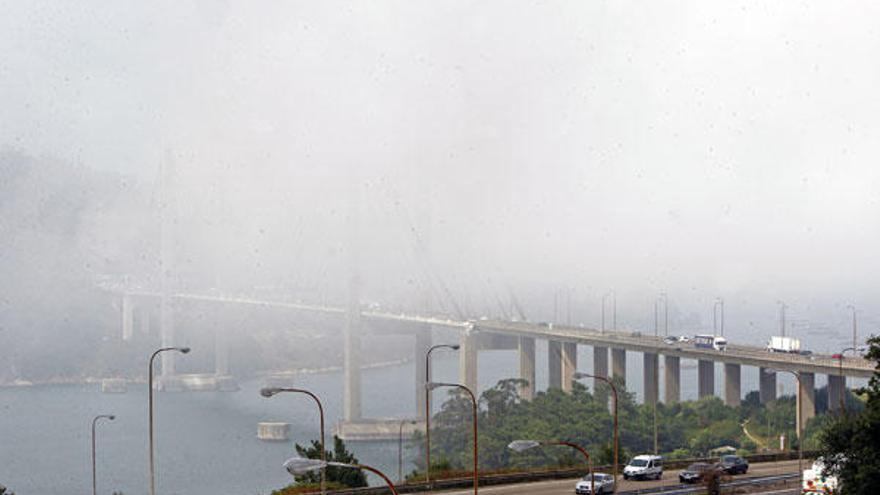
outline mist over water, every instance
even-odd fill
[[[132,338],[123,341],[121,293],[133,291],[304,303],[345,308],[354,285],[362,309],[459,319],[498,318],[601,327],[602,313],[620,329],[653,335],[657,296],[668,295],[669,334],[712,333],[716,299],[724,298],[725,335],[732,343],[761,345],[780,332],[780,305],[787,304],[785,333],[801,339],[805,348],[829,354],[851,344],[854,310],[859,340],[880,332],[880,256],[880,126],[880,98],[878,4],[855,0],[826,5],[678,2],[413,1],[251,3],[228,1],[122,3],[0,0],[0,374],[0,445],[16,444],[16,452],[0,451],[0,480],[18,493],[54,493],[84,486],[79,444],[90,414],[114,407],[120,420],[105,427],[118,488],[143,487],[143,389],[121,396],[100,395],[93,381],[112,376],[143,381],[149,354],[161,341],[157,305],[136,309]],[[229,346],[229,371],[244,384],[240,393],[163,395],[164,427],[199,439],[164,451],[168,468],[182,459],[202,459],[223,472],[165,474],[187,494],[230,478],[242,480],[241,491],[267,490],[287,480],[277,468],[283,447],[256,442],[255,422],[288,409],[254,393],[265,373],[341,366],[343,320],[236,303],[187,299],[174,302],[175,342],[195,350],[176,364],[182,373],[213,373],[218,342]],[[414,414],[412,361],[378,370],[363,411],[367,417]],[[412,339],[368,330],[363,339],[365,366],[411,359]],[[517,372],[514,352],[482,352],[478,376],[482,389]],[[310,376],[339,418],[341,378],[336,372]],[[356,453],[393,465],[394,449],[369,445]],[[629,384],[641,395],[641,358],[635,352],[628,360]],[[546,387],[546,346],[538,341],[538,389]],[[35,468],[58,451],[63,459],[50,476]],[[684,367],[683,398],[695,396],[691,371]],[[755,388],[755,375],[743,370],[743,393]],[[580,367],[592,367],[590,351],[581,349]],[[375,400],[398,387],[403,399]],[[298,442],[308,438],[304,425],[294,421]],[[602,301],[613,290],[617,315]]]

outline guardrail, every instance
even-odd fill
[[[577,478],[588,473],[583,467],[546,470],[480,475],[480,486],[488,486],[552,480]],[[434,490],[445,490],[469,488],[473,486],[473,479],[469,477],[461,478],[439,479],[432,482],[430,487],[424,482],[395,485],[398,493],[418,493],[428,491],[432,486]],[[677,493],[691,493],[700,489],[700,485],[674,485],[633,491],[618,492],[618,495],[660,493],[668,494]],[[798,456],[797,451],[772,454],[758,454],[742,456],[751,463],[774,462],[796,460]],[[389,493],[387,487],[372,487],[345,489],[326,492],[332,495],[385,495]],[[726,486],[737,486],[741,484],[771,483],[789,478],[796,478],[800,474],[788,474],[738,480],[723,484]],[[718,457],[679,459],[664,462],[664,469],[676,469],[685,467],[696,462],[717,461]],[[611,466],[594,466],[594,472],[610,472]],[[804,459],[813,458],[818,454],[814,451],[804,451]]]

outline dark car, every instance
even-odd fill
[[[718,464],[698,463],[693,463],[679,474],[679,479],[681,483],[694,483],[701,482],[706,474],[707,473],[719,469]]]
[[[748,461],[741,457],[736,455],[725,455],[721,457],[719,465],[724,472],[731,475],[742,474],[746,474],[749,467]]]

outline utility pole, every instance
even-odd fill
[[[780,308],[780,313],[779,311],[780,318],[780,322],[781,336],[784,337],[786,336],[786,310],[788,306],[782,301],[778,301]]]

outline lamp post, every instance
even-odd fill
[[[717,332],[719,311],[718,310],[720,306],[720,335],[724,337],[724,302],[723,298],[718,297],[715,301],[713,307],[713,331]]]
[[[288,393],[298,393],[307,395],[314,400],[318,408],[320,420],[320,433],[321,455],[321,462],[326,463],[325,427],[325,422],[323,406],[319,398],[311,392],[305,389],[293,388],[265,387],[260,390],[260,393],[263,397],[270,398],[279,393],[285,392]],[[321,491],[322,495],[326,493],[326,470],[321,466]]]
[[[659,306],[662,300],[664,315],[664,336],[668,336],[668,300],[666,292],[660,292],[654,302],[654,321],[655,337],[657,337],[659,333]]]
[[[852,347],[854,348],[858,347],[857,340],[857,318],[856,309],[854,305],[848,305],[847,308],[852,310],[852,321],[853,339],[853,343]]]
[[[612,328],[616,330],[617,329],[616,318],[616,295],[615,291],[611,290],[603,295],[602,300],[602,306],[601,311],[602,319],[602,323],[601,327],[604,332],[606,328],[605,321],[605,313],[606,301],[608,297],[612,297]]]
[[[417,421],[409,420],[401,420],[399,423],[398,450],[398,483],[403,484],[404,480],[403,475],[403,468],[402,470],[403,462],[403,428],[405,424],[415,425]]]
[[[320,470],[324,471],[326,467],[330,466],[354,469],[366,470],[374,473],[381,477],[386,483],[393,495],[398,495],[396,488],[389,478],[379,470],[369,466],[361,464],[350,464],[338,462],[328,462],[321,460],[311,459],[300,457],[293,457],[284,462],[283,467],[292,475],[302,475],[311,471]]]
[[[149,360],[148,377],[149,439],[149,464],[150,486],[150,495],[155,495],[155,471],[154,448],[154,403],[153,380],[153,367],[156,356],[163,352],[170,351],[176,351],[185,354],[189,353],[191,349],[188,347],[166,347],[160,348],[153,352]]]
[[[779,306],[780,310],[779,314],[780,318],[780,322],[781,336],[784,337],[786,336],[786,309],[789,307],[782,301],[776,301]]]
[[[769,369],[765,369],[765,373],[774,373],[783,372],[792,374],[796,379],[797,383],[796,404],[796,432],[798,440],[798,463],[799,473],[803,473],[803,468],[802,464],[803,458],[803,441],[804,443],[803,433],[801,428],[802,404],[802,394],[801,375],[799,371]]]
[[[431,450],[431,431],[430,427],[431,411],[431,389],[426,386],[425,397],[425,419],[426,423],[425,440],[425,454],[426,464],[425,469],[426,483],[430,490]],[[430,359],[432,353],[435,349],[444,348],[452,350],[457,350],[461,347],[456,344],[437,344],[429,348],[426,353],[425,360],[425,372],[426,383],[431,382],[431,363]]]
[[[446,387],[458,388],[465,391],[469,396],[472,402],[473,408],[473,472],[474,494],[477,495],[479,483],[478,462],[478,407],[475,395],[467,386],[461,384],[453,383],[427,382],[425,387],[429,392],[437,388]]]
[[[115,415],[98,415],[93,418],[91,428],[91,449],[92,471],[92,475],[93,495],[97,495],[96,484],[96,424],[99,419],[115,420]]]
[[[568,446],[578,451],[586,458],[588,465],[588,470],[590,478],[590,494],[595,494],[593,467],[591,457],[585,449],[579,445],[573,443],[562,441],[547,441],[541,442],[533,440],[514,440],[507,447],[517,452],[522,452],[529,449],[541,446]],[[617,488],[615,485],[615,492]]]
[[[590,374],[581,372],[576,372],[573,377],[576,379],[591,378],[600,380],[608,384],[612,390],[613,400],[613,453],[614,457],[613,462],[613,476],[615,491],[617,488],[618,459],[619,453],[619,440],[618,417],[618,393],[616,387],[611,380],[605,377]]]

